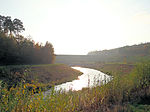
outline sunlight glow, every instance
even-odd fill
[[[108,0],[65,0],[34,0],[30,1],[22,0],[23,1],[16,0],[10,3],[12,5],[7,4],[8,0],[3,0],[3,4],[1,5],[0,10],[3,10],[2,14],[12,15],[22,20],[24,23],[26,30],[23,34],[26,36],[31,35],[36,42],[41,42],[45,43],[47,41],[51,42],[54,46],[56,54],[87,54],[89,51],[109,49],[123,46],[127,45],[138,44],[142,42],[148,42],[150,34],[149,30],[150,28],[150,11],[149,13],[150,8],[148,4],[150,3],[148,0],[137,1],[125,0],[114,0],[116,1]],[[19,8],[14,6],[19,3]],[[6,6],[9,7],[6,12]]]
[[[68,52],[73,53],[81,52],[81,54],[86,53],[91,50],[94,50],[99,48],[103,49],[108,48],[112,47],[111,41],[116,41],[117,45],[118,43],[121,39],[120,38],[123,32],[122,29],[122,23],[119,17],[116,17],[101,5],[99,4],[94,3],[91,1],[85,5],[78,4],[79,0],[77,3],[77,0],[74,4],[74,2],[70,5],[66,7],[60,8],[58,7],[52,10],[48,11],[42,25],[41,25],[37,35],[42,35],[45,39],[46,40],[51,40],[56,50],[56,53],[64,53],[64,54]],[[43,41],[43,38],[39,38],[38,42],[39,41]],[[61,47],[57,47],[61,45],[63,46]],[[107,48],[106,46],[106,41],[107,43]],[[64,51],[67,50],[67,52]]]

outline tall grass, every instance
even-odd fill
[[[27,88],[29,83],[25,84],[20,85],[22,86],[11,87],[10,90],[9,90],[4,87],[3,86],[0,90],[0,111],[3,112],[7,111],[18,112],[22,111],[26,112],[41,112],[39,111],[48,112],[80,112],[78,111],[87,112],[125,112],[136,111],[135,107],[135,103],[139,103],[144,100],[143,99],[145,96],[148,97],[150,96],[150,65],[149,63],[146,63],[142,64],[138,64],[137,66],[130,74],[121,76],[122,75],[115,76],[112,81],[104,85],[99,86],[91,88],[87,88],[80,91],[76,91],[62,92],[58,91],[56,92],[52,87],[51,93],[45,97],[43,91],[42,93],[39,89],[39,94],[37,95],[34,94],[35,90],[36,87],[29,91]],[[145,106],[145,108],[149,108],[149,106]],[[146,98],[145,101],[146,103]]]

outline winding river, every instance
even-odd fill
[[[71,67],[74,69],[81,71],[83,74],[80,76],[79,76],[77,80],[73,80],[72,82],[68,82],[55,86],[54,90],[55,89],[57,91],[61,90],[65,91],[69,91],[70,90],[75,91],[82,90],[82,88],[85,88],[90,87],[90,88],[98,85],[105,84],[111,80],[112,80],[112,77],[105,74],[97,70],[88,68],[78,67]],[[49,91],[44,92],[45,95],[49,94],[51,90],[47,90]]]

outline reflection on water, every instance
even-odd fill
[[[93,69],[78,67],[71,67],[74,69],[81,71],[83,74],[80,76],[79,76],[77,80],[73,80],[72,82],[67,82],[62,84],[55,87],[56,90],[60,90],[60,89],[68,91],[71,90],[81,90],[83,88],[90,87],[94,87],[94,86],[106,83],[111,80],[111,77],[99,71]]]
[[[82,90],[82,88],[93,87],[97,85],[105,84],[109,81],[112,80],[112,77],[105,74],[97,70],[87,68],[77,67],[71,67],[74,69],[81,71],[83,74],[80,76],[79,76],[77,80],[73,80],[72,82],[67,82],[60,85],[55,86],[54,90],[55,89],[56,91],[63,90],[63,91],[76,90],[74,91]],[[51,90],[47,90],[49,91],[44,92],[44,96],[46,96],[50,94],[51,92]]]

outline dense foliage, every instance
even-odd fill
[[[47,42],[46,43],[44,46],[42,44],[36,43],[32,40],[28,38],[26,38],[18,33],[24,30],[23,23],[18,19],[11,20],[11,17],[8,17],[0,16],[0,65],[17,64],[40,64],[44,63],[48,64],[49,63],[53,63],[54,61],[55,56],[54,55],[54,49],[51,43]]]
[[[22,20],[17,19],[17,18],[13,20],[12,21],[10,16],[4,17],[6,16],[1,16],[0,14],[0,32],[4,32],[6,34],[11,36],[14,35],[19,35],[19,33],[25,30],[25,29],[22,22],[20,21]]]

